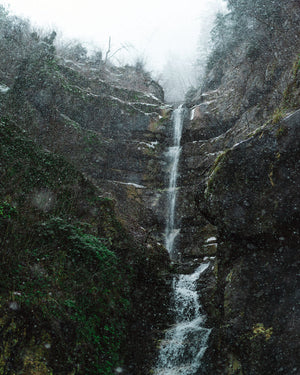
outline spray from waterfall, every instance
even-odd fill
[[[169,147],[168,154],[170,169],[169,179],[168,196],[168,208],[166,224],[165,239],[165,245],[170,255],[171,259],[175,257],[174,244],[176,238],[180,232],[180,228],[175,228],[175,213],[177,190],[178,165],[181,151],[180,143],[181,139],[183,125],[184,113],[184,108],[180,105],[173,113],[173,146]]]

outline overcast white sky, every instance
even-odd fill
[[[34,25],[62,31],[63,36],[92,42],[106,52],[109,36],[111,36],[113,50],[117,50],[122,44],[131,45],[130,54],[142,56],[146,60],[148,68],[156,71],[161,70],[168,59],[178,56],[182,60],[192,61],[196,58],[197,46],[201,31],[206,33],[211,24],[212,15],[218,10],[224,8],[224,0],[93,0],[5,0],[1,3],[9,8],[10,12],[30,19]]]

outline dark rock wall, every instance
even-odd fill
[[[298,301],[299,287],[299,207],[299,162],[300,150],[299,146],[300,110],[278,124],[257,134],[224,154],[219,160],[208,181],[205,196],[211,220],[217,225],[219,232],[219,241],[217,257],[217,289],[214,294],[215,308],[219,310],[219,321],[216,327],[219,343],[215,342],[211,346],[219,345],[222,351],[216,350],[210,360],[214,363],[222,362],[211,370],[220,373],[236,373],[231,371],[235,366],[241,373],[252,374],[295,374],[299,372],[298,362],[299,342],[299,318],[300,314]]]
[[[299,3],[293,1],[283,5],[285,12],[280,26],[265,38],[265,50],[255,57],[249,58],[249,42],[242,42],[234,46],[207,74],[205,86],[189,98],[187,105],[190,111],[183,130],[179,180],[178,218],[181,222],[181,230],[178,244],[184,261],[205,256],[215,256],[209,269],[203,274],[199,283],[199,293],[208,316],[208,326],[213,327],[209,348],[206,353],[204,374],[240,375],[299,374],[299,273],[299,155],[300,104],[299,97],[300,68],[299,59]]]
[[[133,87],[121,81],[112,83],[107,76],[105,80],[99,78],[100,72],[96,72],[87,65],[80,66],[69,66],[52,52],[49,56],[49,46],[45,43],[35,47],[31,55],[21,63],[16,79],[4,101],[6,109],[19,124],[23,124],[25,130],[41,145],[51,151],[63,156],[73,163],[99,186],[103,187],[110,196],[116,199],[116,205],[126,227],[142,236],[151,233],[156,239],[161,241],[164,224],[165,181],[166,167],[164,152],[167,143],[171,125],[170,119],[171,109],[162,102],[161,87],[152,81],[148,91],[139,91],[135,88],[137,81]],[[146,90],[147,79],[140,77],[142,88]],[[119,70],[118,76],[126,73]]]
[[[17,62],[10,80],[4,80],[1,70],[1,125],[8,132],[8,124],[15,127],[13,139],[6,146],[4,135],[1,139],[1,163],[0,220],[8,201],[24,215],[8,235],[5,226],[0,235],[2,259],[8,254],[13,271],[3,263],[0,299],[1,335],[0,373],[19,373],[96,373],[111,374],[116,366],[123,367],[128,374],[146,374],[152,366],[156,351],[156,341],[169,320],[168,314],[170,285],[168,281],[169,263],[168,255],[161,242],[164,225],[165,163],[164,150],[168,142],[171,108],[164,105],[162,88],[144,73],[135,74],[133,69],[107,67],[106,74],[85,64],[67,63],[56,55],[54,46],[46,42],[30,41],[24,58]],[[19,293],[19,280],[12,273],[21,261],[26,277],[38,261],[25,254],[21,244],[26,243],[28,253],[42,252],[41,246],[26,235],[20,239],[17,229],[30,235],[32,229],[26,222],[28,214],[34,227],[45,211],[51,218],[63,215],[67,222],[71,221],[89,231],[94,231],[118,259],[118,272],[111,271],[112,281],[100,272],[114,297],[98,296],[99,307],[94,302],[93,278],[97,277],[93,267],[79,286],[70,265],[67,258],[66,263],[69,271],[59,275],[80,290],[79,303],[84,317],[97,331],[84,326],[89,331],[88,338],[92,343],[80,338],[81,326],[55,315],[55,310],[46,316],[39,315],[40,309],[29,299],[16,311],[8,307],[15,292]],[[51,176],[50,189],[41,178],[52,171],[52,157],[62,159],[94,191],[90,197],[71,177],[61,180],[59,167],[55,169],[55,176]],[[64,300],[75,302],[50,286],[40,286],[63,313],[71,307]],[[63,237],[49,240],[49,249],[60,259],[74,247]],[[22,329],[27,325],[29,331],[35,324],[39,328],[48,324],[66,326],[66,331],[58,329],[53,342],[48,337],[46,329],[29,334]],[[117,320],[117,327],[122,326],[122,342],[116,344],[104,333]],[[30,150],[19,147],[19,134],[31,145]],[[41,161],[31,158],[32,149],[42,153]],[[126,295],[127,311],[119,301],[123,297],[115,285]],[[29,204],[24,208],[16,203],[18,195]],[[28,182],[33,186],[31,193],[22,191]],[[106,341],[106,350],[97,341],[98,331],[102,341]],[[63,191],[64,195],[63,208],[57,200]],[[45,340],[50,340],[51,350],[44,349]],[[15,147],[23,156],[14,160]],[[79,207],[74,217],[67,211]],[[98,311],[107,311],[107,322]],[[11,152],[11,165],[4,159]],[[100,208],[94,203],[99,199],[103,203]],[[83,247],[83,258],[89,254]],[[85,271],[85,263],[77,265]],[[90,306],[97,311],[90,314]],[[111,76],[122,77],[114,81]],[[55,268],[50,261],[47,267]],[[4,218],[11,225],[9,216]],[[6,57],[0,53],[0,61]],[[30,312],[25,318],[23,312]],[[70,295],[76,293],[72,288]]]

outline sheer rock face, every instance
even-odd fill
[[[112,80],[106,71],[106,79],[101,79],[101,71],[97,72],[86,65],[67,64],[55,57],[42,54],[44,46],[37,45],[35,53],[21,64],[18,75],[9,93],[6,97],[7,108],[13,108],[15,120],[22,122],[26,130],[37,142],[51,151],[63,155],[97,184],[102,187],[109,196],[116,199],[116,205],[125,225],[136,235],[147,237],[151,234],[157,241],[161,241],[164,225],[165,177],[166,173],[165,150],[171,125],[170,120],[171,108],[163,103],[162,90],[158,84],[141,74],[136,74],[134,82],[121,76],[134,71],[118,69],[118,81]],[[139,91],[139,83],[145,91]]]
[[[299,320],[300,312],[297,306],[297,294],[299,290],[299,280],[297,274],[300,262],[299,255],[299,232],[300,204],[299,195],[300,149],[299,144],[300,112],[299,110],[275,125],[267,126],[252,137],[221,155],[210,176],[205,193],[207,208],[210,218],[219,228],[220,240],[218,251],[218,276],[217,289],[214,293],[215,302],[222,306],[219,317],[220,325],[219,334],[224,350],[223,354],[213,354],[222,359],[224,368],[232,366],[234,361],[238,361],[240,370],[246,373],[261,373],[296,374],[299,370],[297,362],[299,337]]]
[[[300,111],[292,109],[282,120],[267,123],[240,141],[239,128],[235,126],[220,136],[207,140],[199,140],[183,144],[181,168],[179,206],[182,217],[180,244],[185,260],[193,256],[216,255],[211,267],[199,282],[199,289],[204,308],[208,314],[208,325],[214,327],[209,348],[206,353],[206,374],[297,374],[299,370],[297,361],[299,346],[299,308],[297,304],[299,287],[299,217],[300,203],[299,199]],[[207,247],[207,237],[215,234],[217,229],[218,249]]]
[[[252,137],[238,144],[221,155],[215,164],[208,180],[205,196],[208,206],[207,210],[217,224],[219,229],[235,235],[247,237],[276,233],[280,235],[292,232],[299,227],[300,207],[299,193],[300,179],[300,167],[299,163],[300,149],[300,109],[284,119],[279,124],[267,126]]]
[[[299,140],[300,118],[299,84],[300,80],[299,49],[299,39],[295,32],[299,27],[299,3],[291,2],[286,7],[285,31],[277,30],[270,36],[262,53],[250,59],[247,43],[239,44],[208,73],[204,90],[200,90],[186,105],[191,109],[183,130],[180,169],[178,203],[178,216],[181,220],[181,231],[178,243],[183,259],[215,255],[211,265],[198,283],[203,305],[208,315],[208,323],[213,329],[206,357],[204,375],[221,374],[254,374],[296,374],[300,371],[298,363],[299,339],[299,279],[297,274],[299,267]],[[216,236],[218,244],[212,248],[207,246],[210,236]]]
[[[169,138],[171,108],[163,103],[162,89],[153,81],[139,81],[136,74],[134,84],[101,79],[101,72],[90,69],[84,64],[66,64],[54,56],[54,49],[46,43],[34,45],[33,51],[19,65],[16,79],[10,82],[10,90],[0,95],[1,112],[13,123],[18,125],[21,132],[35,142],[49,154],[61,155],[78,169],[98,190],[104,201],[108,198],[112,199],[110,210],[115,214],[120,222],[112,223],[109,217],[107,221],[93,217],[94,208],[90,208],[92,224],[102,226],[103,231],[107,231],[107,243],[113,242],[116,234],[118,238],[113,250],[119,249],[122,256],[122,260],[130,272],[127,276],[131,281],[132,288],[130,292],[132,302],[130,312],[126,312],[126,346],[120,349],[120,354],[126,362],[128,373],[143,374],[148,372],[155,356],[156,346],[155,342],[169,319],[168,314],[170,287],[168,282],[169,260],[167,252],[160,242],[164,230],[165,172],[166,167],[164,151]],[[131,247],[126,246],[126,237],[135,239]],[[81,189],[75,185],[75,201],[79,195]],[[118,235],[121,227],[124,232],[124,242]],[[68,195],[68,205],[76,205]],[[59,356],[53,353],[54,361],[59,362]],[[57,182],[59,192],[61,182],[58,177]],[[108,209],[103,207],[103,218]],[[46,190],[45,199],[49,200]],[[82,221],[82,214],[77,220]],[[5,194],[1,199],[7,199]],[[44,170],[43,164],[39,169]]]

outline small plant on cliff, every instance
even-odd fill
[[[252,331],[254,335],[250,338],[251,340],[256,338],[257,337],[261,336],[265,338],[266,341],[268,341],[271,337],[273,333],[273,329],[272,327],[268,328],[265,328],[263,323],[258,323],[253,327]]]
[[[282,107],[281,109],[280,107],[276,109],[273,114],[272,118],[272,122],[273,124],[277,124],[279,122],[285,117],[286,113],[286,112]]]
[[[0,203],[0,217],[2,217],[4,219],[10,219],[11,217],[16,211],[15,207],[11,206],[7,201],[3,201],[5,202]]]
[[[295,78],[300,70],[300,54],[298,54],[297,58],[293,66],[293,70],[292,71]]]

